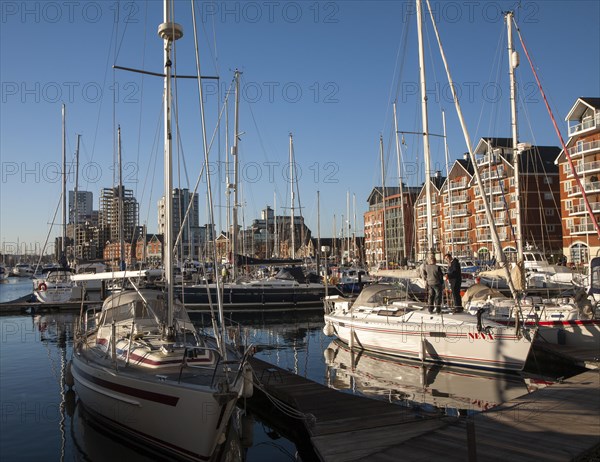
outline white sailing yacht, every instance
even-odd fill
[[[66,167],[66,148],[65,115],[66,111],[64,103],[62,106],[62,190],[61,194],[62,206],[62,234],[60,256],[60,266],[50,269],[40,277],[34,277],[33,282],[33,293],[38,301],[45,304],[61,304],[67,302],[72,299],[73,294],[74,282],[70,280],[71,272],[66,266],[66,225],[67,221],[66,202],[66,180],[67,176]]]
[[[84,407],[103,423],[119,430],[126,436],[167,452],[170,456],[190,460],[209,460],[224,440],[224,434],[238,398],[251,392],[251,370],[244,357],[240,358],[232,347],[225,346],[222,307],[219,303],[220,328],[215,328],[215,337],[200,335],[191,322],[184,305],[175,299],[173,287],[173,239],[171,226],[165,226],[165,267],[166,291],[139,288],[132,277],[144,276],[144,271],[131,271],[75,276],[78,280],[126,278],[132,287],[109,296],[104,302],[101,311],[84,315],[81,321],[81,329],[74,341],[74,352],[70,368],[77,394]],[[164,22],[159,25],[158,33],[164,42],[164,118],[166,223],[172,223],[172,181],[171,158],[172,153],[171,114],[171,52],[174,42],[183,36],[183,28],[172,20],[172,1],[164,0]],[[200,79],[200,69],[197,63],[197,78]]]
[[[535,332],[517,327],[509,327],[490,321],[484,326],[480,315],[475,318],[467,313],[451,314],[430,314],[423,303],[405,301],[404,293],[393,287],[382,285],[373,285],[365,288],[354,302],[344,300],[339,302],[325,301],[325,335],[335,335],[352,347],[398,356],[428,361],[497,370],[522,370],[528,356]],[[417,23],[419,42],[419,57],[425,166],[426,173],[425,186],[427,193],[428,242],[432,245],[433,241],[428,130],[422,27],[422,6],[420,0],[416,0]]]

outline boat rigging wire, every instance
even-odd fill
[[[534,66],[528,50],[525,45],[520,29],[513,17],[513,21],[520,41],[535,78],[553,125],[560,142],[561,146],[566,157],[573,176],[580,191],[581,191],[585,206],[591,221],[599,237],[600,235],[600,228],[597,221],[590,204],[585,190],[576,169],[570,154],[568,150],[558,127],[554,116],[549,104],[537,73]]]

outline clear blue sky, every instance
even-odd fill
[[[301,171],[299,186],[303,214],[315,235],[317,230],[316,191],[321,191],[321,235],[331,237],[335,214],[338,234],[346,213],[346,196],[350,194],[350,216],[356,199],[357,231],[361,235],[367,197],[373,187],[381,184],[378,136],[383,135],[388,185],[397,185],[396,156],[392,140],[392,101],[397,98],[400,131],[420,131],[414,2],[375,1],[297,2],[201,2],[197,3],[202,73],[220,76],[221,102],[237,67],[243,71],[240,128],[243,132],[240,144],[243,214],[246,226],[277,195],[278,213],[289,213],[288,171],[288,134],[293,131],[296,161]],[[156,204],[163,191],[162,169],[161,78],[111,70],[111,64],[162,72],[162,45],[155,31],[162,20],[162,1],[84,2],[3,1],[0,5],[1,154],[0,213],[0,242],[10,252],[18,241],[30,248],[43,245],[61,193],[57,169],[61,161],[61,102],[67,104],[67,158],[73,160],[77,133],[81,135],[79,188],[93,192],[96,208],[100,189],[113,186],[114,133],[117,123],[122,127],[125,186],[134,190],[141,207],[140,219],[152,233],[157,230]],[[520,2],[488,1],[432,2],[452,74],[462,94],[461,100],[473,143],[483,136],[510,136],[506,35],[502,11],[513,9],[562,131],[566,137],[565,116],[578,96],[600,96],[600,7],[598,1],[521,1]],[[202,159],[197,88],[192,80],[178,81],[180,148],[174,171],[177,185],[194,187]],[[441,109],[446,111],[451,161],[466,151],[431,27],[427,19],[426,48],[431,133],[441,133]],[[524,54],[518,71],[520,140],[542,145],[559,145]],[[189,1],[176,1],[176,21],[183,24],[185,35],[177,44],[177,69],[180,74],[194,74],[193,32]],[[405,156],[408,185],[422,184],[421,137],[405,135]],[[206,85],[208,134],[212,134],[220,104],[217,85],[210,81]],[[433,164],[445,169],[443,146],[438,138],[432,142]],[[216,205],[225,206],[224,185],[215,181]],[[224,159],[223,141],[210,152],[213,163]],[[225,228],[224,215],[219,213],[216,222]],[[205,207],[201,207],[200,223],[206,222]],[[60,233],[57,225],[50,236]],[[199,194],[206,195],[203,182]],[[67,189],[73,189],[73,175]]]

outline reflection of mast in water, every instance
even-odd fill
[[[46,348],[48,358],[50,362],[53,374],[57,379],[59,383],[60,400],[59,409],[60,416],[59,421],[59,429],[61,441],[60,448],[60,461],[65,461],[66,443],[66,428],[67,414],[72,418],[75,398],[73,390],[70,389],[73,381],[69,381],[69,375],[67,371],[68,360],[67,359],[67,342],[70,335],[73,318],[71,315],[58,315],[49,320],[44,316],[36,316],[34,320],[40,333],[40,341]],[[52,356],[51,344],[56,344],[58,350],[60,355],[60,370],[56,371],[55,362]],[[69,387],[68,391],[66,388],[67,384]]]

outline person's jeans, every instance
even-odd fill
[[[436,286],[428,285],[428,308],[430,313],[434,311],[434,307],[438,313],[441,312],[441,308],[443,292],[443,285],[434,285]]]

